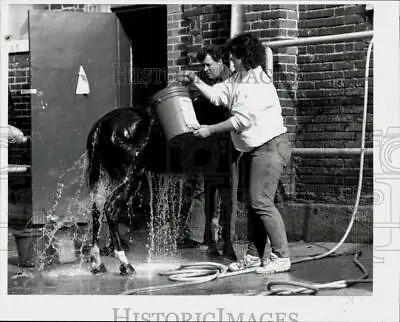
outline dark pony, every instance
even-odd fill
[[[101,260],[98,244],[98,236],[100,225],[100,209],[102,209],[107,219],[111,239],[115,254],[121,262],[120,269],[121,274],[133,274],[134,269],[125,256],[123,243],[118,230],[118,222],[129,206],[134,207],[133,198],[138,195],[146,169],[158,173],[167,172],[200,173],[204,174],[207,172],[215,174],[220,170],[222,155],[228,156],[228,148],[222,154],[219,146],[221,141],[199,139],[189,135],[178,138],[175,143],[171,141],[167,145],[158,121],[154,112],[150,112],[142,107],[130,107],[128,108],[117,108],[104,115],[92,127],[87,138],[87,155],[88,159],[87,180],[90,191],[95,193],[99,183],[106,178],[113,188],[112,192],[105,197],[104,206],[95,200],[92,207],[93,227],[93,243],[90,253],[93,273],[105,272],[106,268]],[[196,110],[196,114],[201,124],[211,124],[221,121],[227,116],[215,107],[213,111],[203,110],[203,112]],[[188,162],[182,162],[182,156],[192,155]],[[193,159],[200,160],[200,166],[193,163]],[[226,148],[230,141],[225,140],[223,144]],[[202,148],[203,154],[197,152]],[[201,166],[207,163],[208,168]]]
[[[122,213],[126,212],[127,208],[132,201],[132,197],[136,195],[140,189],[145,169],[150,164],[147,159],[151,137],[161,139],[161,135],[155,123],[155,119],[145,112],[144,108],[137,107],[135,108],[117,108],[102,116],[92,127],[88,134],[86,147],[87,151],[88,165],[86,173],[88,186],[91,192],[97,193],[98,184],[103,180],[107,179],[110,184],[114,188],[110,194],[106,196],[105,201],[102,207],[108,223],[112,244],[120,258],[121,262],[120,270],[122,274],[129,274],[135,271],[128,262],[123,252],[124,247],[118,229],[118,222]],[[91,251],[92,273],[106,272],[105,266],[101,261],[98,245],[98,235],[101,222],[100,211],[101,204],[95,200],[92,206],[93,230],[93,239]]]

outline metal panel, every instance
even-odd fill
[[[32,157],[33,223],[45,222],[45,213],[52,207],[60,175],[73,165],[85,151],[86,137],[93,123],[102,115],[116,106],[118,86],[114,82],[114,69],[119,60],[117,56],[117,20],[114,14],[106,13],[32,11],[29,18],[31,66],[31,85],[38,93],[32,96]],[[87,95],[75,95],[80,65],[85,69],[91,92]],[[74,191],[65,190],[59,203],[65,203],[72,198]],[[65,209],[66,205],[59,204],[58,209]]]
[[[117,95],[118,95],[117,103],[118,107],[127,107],[132,105],[132,100],[131,63],[131,45],[130,41],[125,32],[119,20],[118,19],[117,28],[117,55],[118,62],[114,73],[115,75],[114,80],[118,87]]]

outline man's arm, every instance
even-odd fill
[[[213,86],[208,85],[197,76],[195,72],[186,70],[181,72],[180,73],[180,77],[181,81],[189,80],[203,95],[205,97],[214,105],[218,106],[223,105],[227,106],[228,102],[228,96],[226,91],[228,90],[225,85],[225,82],[217,84]]]

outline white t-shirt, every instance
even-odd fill
[[[228,107],[232,115],[230,119],[235,129],[231,134],[232,140],[236,149],[242,152],[247,152],[261,145],[282,133],[286,133],[287,129],[284,125],[282,114],[282,110],[277,93],[276,89],[272,81],[260,67],[247,71],[245,75],[237,73],[228,79],[211,87],[208,92],[210,101],[215,105],[222,105]]]

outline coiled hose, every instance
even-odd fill
[[[173,281],[177,283],[133,289],[121,293],[121,295],[132,295],[144,292],[153,292],[161,290],[177,288],[184,286],[199,284],[211,281],[216,279],[255,272],[257,268],[251,268],[235,272],[228,272],[228,267],[222,264],[211,262],[199,262],[181,265],[178,269],[160,273],[163,276],[168,276],[169,280]],[[342,280],[321,284],[312,284],[286,280],[274,280],[267,283],[267,290],[257,295],[315,295],[319,290],[326,289],[336,289],[345,288],[360,283],[371,283],[373,279],[368,279],[369,274],[365,268],[358,260],[362,252],[357,252],[354,257],[353,262],[363,273],[359,279]],[[368,85],[370,58],[373,45],[373,37],[368,45],[365,71],[363,121],[362,125],[361,150],[358,186],[355,204],[353,210],[349,224],[345,233],[337,245],[330,250],[320,255],[306,257],[292,262],[292,265],[296,264],[325,258],[332,255],[335,251],[341,247],[348,236],[353,226],[359,205],[362,187],[364,163],[367,110],[368,98]],[[274,289],[273,286],[287,286]],[[289,286],[298,288],[287,288]]]

